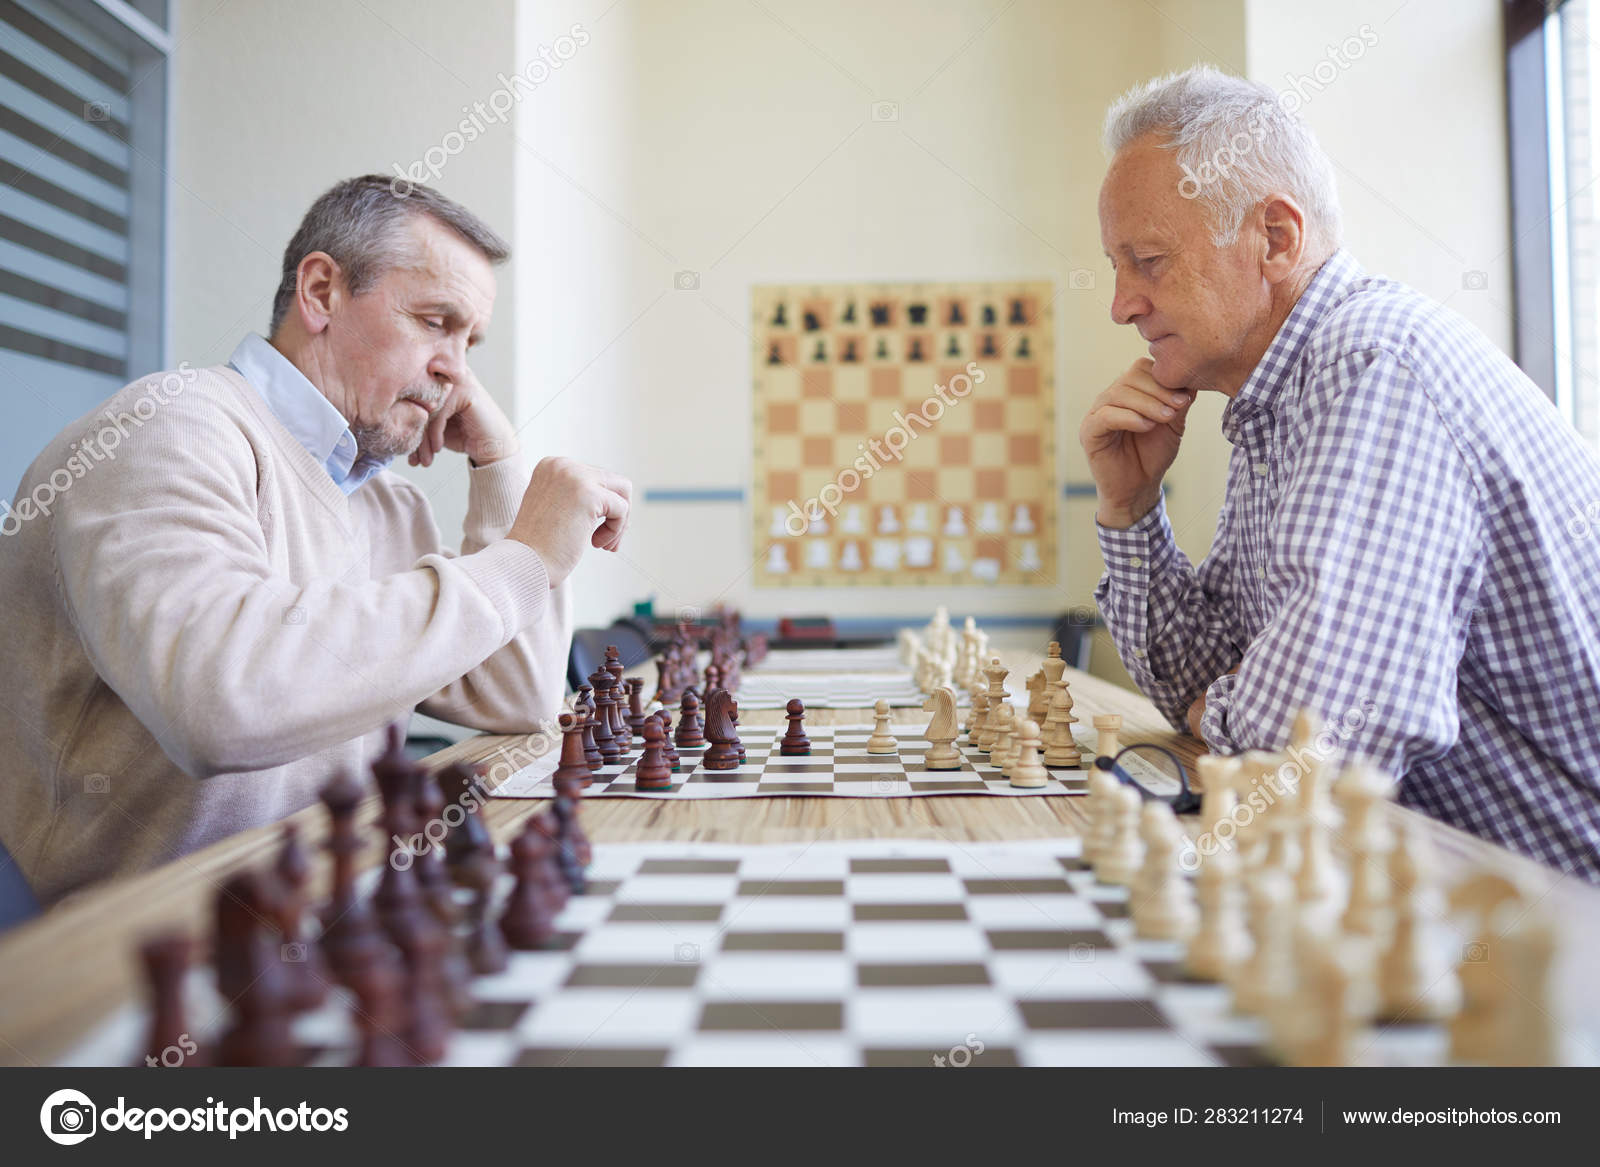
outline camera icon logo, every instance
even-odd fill
[[[1069,287],[1074,290],[1093,290],[1096,286],[1096,276],[1094,271],[1089,269],[1073,269],[1069,274]]]
[[[872,120],[876,122],[898,122],[900,114],[898,103],[890,101],[879,101],[872,104]]]
[[[85,794],[109,794],[110,780],[108,775],[97,773],[85,775],[84,786]]]
[[[1079,943],[1071,946],[1068,955],[1069,962],[1080,963],[1090,963],[1096,960],[1096,949],[1094,945],[1086,943]]]
[[[282,945],[280,951],[281,959],[286,962],[295,963],[303,963],[307,958],[307,948],[303,942],[290,942]]]
[[[50,1094],[41,1106],[40,1117],[41,1127],[48,1138],[59,1145],[76,1145],[95,1134],[97,1127],[97,1110],[94,1103],[83,1093],[72,1089],[62,1089]]]
[[[1472,942],[1465,946],[1463,954],[1463,961],[1467,963],[1486,963],[1490,958],[1490,946],[1483,942]]]
[[[674,949],[674,960],[679,963],[698,963],[700,959],[700,949],[697,944],[689,943],[678,943]]]
[[[84,119],[89,122],[105,122],[109,120],[109,103],[102,101],[93,101],[84,104]]]
[[[690,270],[683,270],[676,273],[674,279],[674,288],[681,291],[696,290],[700,289],[700,276],[698,272]]]
[[[890,794],[894,793],[897,784],[895,779],[888,777],[878,777],[873,779],[873,791],[877,794]]]
[[[1479,270],[1472,270],[1464,273],[1462,279],[1463,290],[1476,291],[1486,290],[1488,285],[1488,277],[1486,272]]]
[[[282,615],[282,624],[288,626],[298,626],[306,624],[306,610],[300,606],[289,606],[284,609]]]

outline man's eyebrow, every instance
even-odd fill
[[[462,315],[459,305],[452,301],[444,300],[422,304],[416,310],[419,314],[444,316],[448,322],[453,324],[461,321]],[[481,329],[468,336],[468,346],[472,347],[481,343],[486,335]]]

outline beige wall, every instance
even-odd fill
[[[1063,290],[1056,304],[1059,468],[1064,481],[1086,480],[1074,433],[1087,401],[1143,350],[1135,334],[1109,322],[1109,273],[1099,243],[1094,201],[1104,166],[1097,137],[1106,105],[1132,83],[1204,60],[1282,87],[1285,73],[1311,74],[1330,46],[1370,24],[1378,39],[1304,107],[1339,168],[1350,248],[1366,263],[1446,301],[1508,345],[1510,309],[1499,17],[1495,0],[1413,0],[1398,11],[1366,0],[1285,4],[1251,0],[1170,0],[1110,6],[1094,0],[821,1],[787,8],[732,0],[495,0],[473,5],[471,23],[414,0],[180,5],[174,256],[176,358],[222,360],[245,328],[264,328],[281,249],[308,201],[338,177],[415,161],[498,83],[581,23],[586,41],[500,124],[449,160],[437,184],[503,229],[517,248],[477,370],[521,425],[530,454],[564,453],[620,468],[646,488],[749,487],[749,290],[753,282],[1052,278]],[[577,576],[580,621],[602,623],[649,594],[665,609],[722,599],[755,614],[923,615],[927,593],[758,591],[749,587],[750,537],[745,504],[640,503],[622,556],[591,555]],[[966,589],[939,595],[957,612],[1049,614],[1087,601],[1099,572],[1090,499],[1061,504],[1061,585],[1053,590]],[[1210,546],[1226,458],[1218,399],[1197,405],[1168,502],[1181,545],[1196,559]],[[446,534],[457,532],[465,495],[458,459],[413,475],[431,491]],[[877,101],[898,103],[898,121],[873,120]],[[674,290],[678,271],[698,272],[698,290]],[[1096,287],[1073,290],[1070,273],[1092,271]],[[1465,272],[1484,271],[1487,290],[1465,290]]]
[[[193,0],[177,5],[173,209],[173,358],[198,364],[224,362],[245,331],[266,332],[283,249],[312,199],[341,178],[413,163],[461,120],[460,107],[496,89],[496,73],[514,68],[514,0],[474,0],[470,22],[424,0],[247,0],[220,6]],[[446,163],[436,184],[510,236],[514,223],[511,126],[496,126]],[[516,358],[515,300],[510,278],[502,277],[491,340],[473,360],[480,379],[510,409]],[[447,539],[458,540],[466,496],[465,460],[451,456],[426,471],[398,468],[429,492]]]

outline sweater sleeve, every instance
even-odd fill
[[[548,602],[508,643],[431,695],[419,707],[422,713],[461,725],[496,733],[530,732],[555,718],[566,691],[566,667],[571,644],[572,608],[569,582],[548,589]],[[525,545],[505,539],[531,479],[531,468],[518,456],[486,466],[469,469],[469,499],[459,560],[446,550],[424,501],[418,496],[419,513],[415,528],[420,538],[433,540],[423,551],[468,565],[488,547],[515,547],[538,559]]]
[[[64,601],[92,665],[181,769],[196,777],[274,767],[363,735],[460,679],[543,615],[550,603],[546,571],[536,552],[503,539],[464,556],[424,555],[412,569],[372,579],[364,572],[313,574],[298,581],[275,567],[257,500],[259,455],[236,419],[216,408],[192,408],[185,398],[136,433],[135,439],[61,496],[53,524],[55,561]]]

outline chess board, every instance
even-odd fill
[[[1080,795],[1088,793],[1088,770],[1053,770],[1045,787],[1017,789],[990,762],[988,756],[965,742],[957,744],[963,758],[960,770],[934,771],[922,764],[929,743],[912,726],[893,726],[899,749],[896,754],[875,755],[865,752],[871,726],[807,727],[812,746],[810,755],[783,758],[778,749],[785,727],[750,728],[740,734],[746,746],[746,762],[733,770],[707,771],[702,764],[705,748],[679,749],[680,768],[668,790],[639,791],[633,782],[640,750],[627,755],[624,761],[593,772],[585,797],[627,797],[669,799],[698,799],[783,796],[860,797],[900,797],[960,794],[1009,796]],[[512,774],[496,787],[491,797],[544,799],[555,796],[550,777],[557,762],[553,752]],[[1158,794],[1176,792],[1177,785],[1156,767],[1133,755],[1123,758],[1124,767]],[[1092,733],[1076,735],[1086,767],[1094,757]]]
[[[473,981],[474,1007],[447,1050],[448,1065],[590,1066],[735,1065],[861,1066],[1248,1065],[1270,1063],[1259,1021],[1231,1013],[1228,989],[1183,979],[1178,943],[1134,939],[1125,889],[1098,885],[1080,863],[1077,839],[994,843],[893,840],[758,846],[658,842],[596,845],[588,894],[573,897],[557,920],[558,936],[548,950],[512,954],[507,972]],[[326,1006],[296,1019],[294,1033],[306,1065],[347,1065],[356,1043],[349,998],[337,989]],[[129,1003],[62,1058],[65,1065],[127,1065],[142,1059],[147,1019],[142,1005]],[[1447,1035],[1437,1026],[1396,1026],[1379,1030],[1366,1055],[1374,1064],[1437,1064],[1446,1054]],[[211,1049],[228,1014],[207,969],[194,969],[185,990],[197,1047]]]
[[[998,284],[851,284],[816,286],[759,286],[753,289],[753,506],[755,586],[1053,586],[1057,576],[1053,316],[1053,287],[1048,281]]]
[[[784,673],[745,671],[736,695],[740,710],[783,709],[790,698],[800,698],[807,709],[872,709],[878,700],[886,700],[892,708],[921,708],[928,697],[915,684],[910,674],[902,670],[895,672],[828,675],[813,673]],[[970,705],[970,694],[957,690],[957,705]]]

